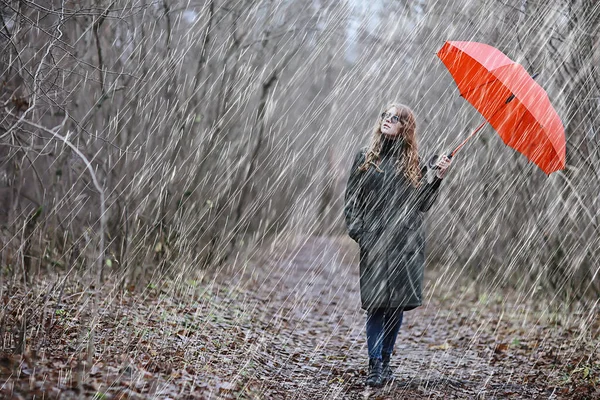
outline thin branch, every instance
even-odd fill
[[[68,118],[66,115],[61,124],[51,129],[49,129],[32,121],[27,120],[23,120],[23,122],[47,133],[58,139],[71,148],[74,153],[83,161],[92,179],[93,184],[100,196],[100,236],[99,255],[97,261],[97,274],[98,284],[101,284],[103,277],[104,250],[104,241],[106,221],[106,215],[105,194],[103,189],[98,180],[93,167],[87,157],[73,144],[68,139],[69,132],[67,132],[67,136],[63,136],[58,133],[64,126]]]

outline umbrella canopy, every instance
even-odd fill
[[[496,48],[483,43],[447,41],[437,54],[452,75],[462,96],[477,109],[498,133],[504,142],[524,155],[548,174],[565,167],[565,158],[566,144],[563,124],[552,106],[546,93],[520,64],[513,61]]]

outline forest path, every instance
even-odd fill
[[[3,287],[2,352],[0,356],[0,398],[97,399],[409,399],[600,398],[599,326],[583,328],[575,317],[567,322],[539,316],[534,306],[513,295],[489,293],[477,296],[471,288],[438,284],[451,279],[426,275],[423,306],[405,313],[392,362],[397,380],[380,389],[365,389],[366,363],[365,314],[360,307],[357,245],[346,237],[307,237],[294,243],[284,242],[256,250],[255,256],[239,261],[230,274],[224,270],[199,281],[184,279],[167,280],[156,275],[151,284],[125,287],[107,284],[99,289],[98,315],[90,315],[89,298],[94,289],[73,278],[62,290],[59,279],[40,279],[34,287]],[[95,323],[93,363],[86,363],[88,322]],[[27,327],[24,355],[17,351],[22,326]]]
[[[283,252],[263,261],[243,285],[262,299],[260,319],[263,325],[266,342],[264,349],[256,358],[258,368],[251,378],[261,380],[260,391],[268,398],[318,398],[362,399],[369,398],[415,399],[420,398],[502,398],[520,396],[525,398],[550,397],[553,391],[546,383],[536,386],[535,366],[545,354],[540,348],[539,332],[517,327],[515,321],[502,320],[500,315],[489,314],[491,308],[478,309],[479,303],[468,296],[453,297],[442,290],[433,292],[433,297],[425,300],[423,306],[405,313],[393,358],[396,380],[381,389],[367,391],[363,384],[366,373],[366,339],[364,326],[366,315],[360,308],[357,246],[347,238],[311,237],[297,247]]]

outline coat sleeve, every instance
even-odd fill
[[[423,212],[428,211],[435,202],[439,193],[439,188],[442,180],[435,175],[434,165],[438,155],[433,155],[421,169],[422,175],[422,182],[419,194],[420,204],[419,209]]]
[[[345,220],[349,236],[357,242],[363,229],[363,210],[362,201],[363,199],[361,187],[361,179],[362,172],[358,170],[358,168],[364,160],[364,152],[362,149],[355,155],[345,191],[344,206],[344,210]]]

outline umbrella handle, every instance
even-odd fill
[[[454,155],[453,155],[452,151],[451,153],[446,154],[446,158],[447,157],[450,159],[452,159]],[[439,169],[439,168],[436,164],[433,168],[435,171],[435,169]],[[439,157],[436,156],[436,162]]]

